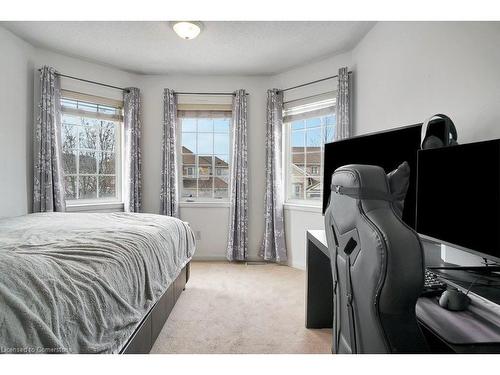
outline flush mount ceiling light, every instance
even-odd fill
[[[173,29],[179,37],[186,40],[190,40],[196,38],[200,33],[202,29],[202,23],[193,21],[177,21],[171,23]]]

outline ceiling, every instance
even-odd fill
[[[1,25],[35,46],[91,61],[113,66],[131,72],[143,74],[208,74],[265,75],[278,73],[330,55],[347,51],[354,47],[373,26],[375,22],[347,21],[315,22],[304,21],[248,22],[204,22],[203,32],[194,40],[183,40],[176,35],[171,28],[169,22],[103,22],[99,21],[87,22],[24,22],[2,22]]]

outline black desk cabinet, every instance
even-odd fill
[[[324,231],[307,231],[306,267],[307,271],[306,283],[306,328],[332,328],[333,294],[333,282],[329,255]]]
[[[472,302],[467,311],[459,312],[451,312],[440,307],[436,297],[431,298],[421,297],[417,302],[416,311],[417,317],[432,353],[500,353],[500,306],[491,303],[471,293],[470,295]],[[306,328],[331,328],[333,324],[333,282],[330,261],[330,256],[324,230],[307,230],[306,263],[307,280],[306,291]]]

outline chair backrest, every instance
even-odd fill
[[[361,165],[347,165],[336,170],[332,177],[332,191],[329,204],[325,214],[325,226],[331,259],[334,284],[334,337],[333,348],[335,353],[421,353],[427,351],[427,345],[417,323],[415,310],[416,302],[422,290],[424,281],[424,262],[422,245],[418,236],[412,229],[408,227],[394,211],[388,179],[383,169],[377,166]]]

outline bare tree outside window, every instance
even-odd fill
[[[101,118],[103,116],[96,116],[97,113],[103,112],[108,113],[112,111],[119,112],[120,108],[105,107],[103,111],[98,104],[82,103],[65,97],[62,101],[63,106],[62,123],[63,155],[63,164],[65,176],[66,200],[105,199],[118,198],[117,185],[117,151],[119,143],[119,132],[120,122]],[[64,108],[74,108],[81,111],[75,114],[69,110],[65,112]],[[82,109],[89,113],[81,116]]]

